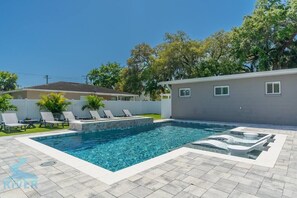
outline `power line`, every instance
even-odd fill
[[[33,76],[36,78],[41,79],[39,80],[45,79],[45,83],[48,84],[50,80],[52,82],[62,81],[66,81],[81,82],[81,83],[83,82],[87,84],[89,84],[89,82],[88,75],[78,76],[61,76],[45,74],[32,73],[24,72],[11,72],[17,74],[19,76],[24,76],[21,78],[27,78],[31,80],[32,80]],[[83,81],[82,79],[83,77]],[[29,77],[30,76],[32,77]]]
[[[71,77],[69,76],[63,76],[49,75],[51,77],[48,79],[54,79],[52,78],[59,79],[74,79],[72,80],[76,79],[80,79],[82,77],[76,76]],[[45,78],[45,75],[43,74],[27,73],[17,72],[12,72],[15,73],[18,75],[22,75],[33,76],[39,76]]]
[[[37,76],[44,76],[44,74],[40,74],[28,73],[16,72],[12,72],[19,75],[24,75]]]

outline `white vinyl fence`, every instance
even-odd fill
[[[172,114],[172,109],[171,105],[172,107],[171,100],[171,94],[161,94],[161,117],[165,119],[167,119],[171,118]]]
[[[123,114],[122,109],[128,109],[131,113],[136,115],[139,114],[147,114],[152,113],[161,114],[161,101],[104,101],[105,107],[99,110],[100,115],[103,116],[103,109],[110,109],[115,116],[122,116]],[[19,119],[23,119],[27,118],[38,119],[40,118],[40,109],[36,104],[39,100],[25,99],[14,99],[10,102],[18,108],[17,114]],[[82,111],[81,108],[87,102],[83,100],[68,100],[72,103],[68,108],[68,110],[72,111],[76,116],[81,117],[90,117],[88,110]]]

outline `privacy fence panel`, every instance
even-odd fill
[[[122,109],[128,109],[131,113],[136,115],[139,114],[148,114],[152,113],[161,114],[161,101],[104,101],[105,107],[99,110],[100,115],[103,116],[103,109],[108,109],[112,111],[115,116],[122,116],[123,114]],[[39,100],[23,99],[13,99],[11,101],[13,105],[17,106],[18,109],[17,114],[19,119],[23,119],[27,118],[38,119],[40,118],[40,109],[36,104]],[[68,110],[72,111],[76,116],[84,118],[90,117],[88,110],[81,111],[83,105],[87,102],[83,100],[70,100],[71,104],[68,108]]]

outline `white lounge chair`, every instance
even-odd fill
[[[263,140],[259,142],[250,146],[233,145],[228,145],[228,149],[230,153],[235,155],[246,154],[251,151],[256,150],[263,150],[263,145],[267,143],[267,140]]]
[[[13,128],[20,128],[20,130],[25,130],[25,132],[27,128],[27,124],[23,124],[19,123],[19,121],[17,117],[16,113],[3,113],[1,114],[3,123],[3,127],[6,132],[7,129],[10,133],[12,127]]]
[[[42,124],[41,122],[40,127],[43,123],[44,125],[45,126],[50,125],[52,127],[56,124],[58,126],[60,124],[64,127],[65,122],[60,121],[56,121],[54,118],[53,114],[50,112],[40,112],[41,114],[42,120]]]
[[[104,113],[107,118],[110,119],[118,120],[121,119],[119,120],[128,119],[132,119],[129,117],[115,117],[110,110],[103,110]]]
[[[197,145],[209,146],[225,150],[229,151],[231,155],[246,154],[251,151],[254,150],[262,150],[264,144],[267,143],[267,140],[263,140],[263,141],[257,143],[250,146],[234,145],[230,145],[224,142],[223,142],[216,140],[200,140],[202,141],[197,141],[192,143],[192,144]]]
[[[76,120],[76,119],[73,113],[74,112],[68,111],[64,111],[62,112],[65,119],[68,124],[71,122],[77,121]]]
[[[133,116],[128,109],[124,109],[122,110],[126,117],[133,117]]]
[[[111,119],[115,119],[115,118],[110,110],[103,110],[104,113],[107,118]]]
[[[106,120],[103,118],[101,118],[98,112],[99,111],[92,110],[90,111],[89,111],[92,117],[92,119],[97,120]]]
[[[214,135],[207,138],[209,139],[219,140],[229,143],[240,143],[251,144],[255,144],[264,140],[269,140],[272,136],[272,134],[268,134],[259,139],[255,140],[246,139],[233,136],[229,135]]]

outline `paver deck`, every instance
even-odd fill
[[[190,152],[126,179],[112,185],[108,185],[58,161],[55,165],[46,167],[39,166],[42,163],[52,160],[57,161],[38,151],[15,140],[15,137],[6,137],[0,138],[0,198],[45,197],[65,197],[70,198],[75,197],[79,198],[88,197],[104,197],[139,198],[144,197],[157,198],[178,197],[182,198],[191,197],[213,197],[217,198],[222,197],[246,198],[251,197],[297,197],[297,130],[286,130],[262,128],[247,128],[248,131],[257,131],[286,134],[287,138],[282,150],[274,167],[270,168],[217,158]],[[26,164],[20,167],[22,171],[35,174],[38,178],[38,185],[34,188],[26,188],[22,187],[14,189],[6,189],[2,183],[3,179],[11,177],[10,166],[16,163],[19,158],[27,158]]]

